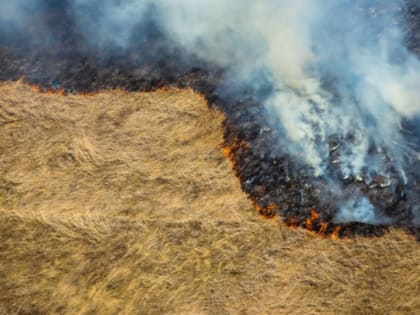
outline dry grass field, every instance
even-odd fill
[[[288,229],[277,219],[268,220],[260,218],[242,191],[220,146],[222,139],[222,114],[209,109],[203,97],[188,90],[170,89],[147,93],[102,92],[92,96],[64,96],[35,93],[31,87],[18,82],[0,84],[0,314],[345,314],[420,314],[420,245],[401,232],[392,230],[385,237],[370,239],[360,238],[354,241],[325,239],[300,229]]]

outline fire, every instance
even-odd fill
[[[62,89],[54,90],[48,90],[47,93],[49,95],[59,95],[64,96],[65,94],[65,90],[61,88]]]
[[[311,231],[313,231],[313,224],[311,219],[309,218],[308,218],[305,223],[306,228]]]
[[[314,224],[312,224],[320,218],[320,214],[315,211],[315,209],[310,209],[310,218],[307,218],[305,222],[305,226],[308,230],[313,231],[314,229]]]
[[[327,222],[323,222],[321,225],[321,227],[318,232],[319,235],[324,236],[325,236],[328,226],[329,223]]]
[[[298,220],[297,216],[293,216],[289,218],[286,222],[287,226],[291,228],[297,228],[298,224]]]
[[[339,236],[340,229],[341,231],[341,226],[337,226],[331,236],[332,239],[334,240],[338,240],[340,235]]]
[[[225,156],[231,159],[233,158],[235,151],[242,148],[248,150],[250,147],[249,143],[244,140],[241,140],[237,138],[236,137],[231,145],[225,145],[223,151]]]
[[[320,218],[320,214],[315,211],[317,210],[313,209],[310,209],[311,218],[312,220],[316,220]]]
[[[46,88],[38,84],[32,84],[23,76],[18,80],[21,82],[26,85],[29,85],[35,93],[44,93],[48,95],[57,95],[64,96],[68,94],[68,90],[67,92],[65,88]],[[76,95],[85,96],[92,96],[102,92],[106,90],[96,90],[98,91],[94,91],[88,92],[87,91],[83,92],[83,91],[75,93]],[[124,92],[126,91],[122,88],[118,87],[113,90],[119,92]]]
[[[248,150],[250,147],[249,143],[244,140],[240,140],[239,138],[235,138],[232,144],[230,145],[226,145],[226,143],[222,144],[223,150],[224,155],[231,160],[232,164],[232,167],[238,177],[239,177],[239,173],[237,167],[237,162],[235,158],[235,155],[237,151],[241,149]]]
[[[39,85],[32,85],[32,90],[36,93],[45,93],[48,95],[59,95],[63,96],[66,94],[64,89],[62,88],[56,90],[54,89],[50,89],[46,90],[44,89]]]
[[[239,149],[247,150],[250,148],[250,144],[246,141],[242,139],[235,138],[232,144],[230,145],[223,144],[223,152],[225,156],[231,160],[233,168],[236,172],[238,176],[239,174],[237,171],[237,163],[235,159],[235,154]],[[272,218],[275,216],[278,209],[278,206],[274,203],[267,206],[261,206],[257,201],[257,200],[251,197],[254,206],[260,215],[266,218]]]
[[[43,91],[41,87],[42,86],[37,85],[33,85],[32,87],[33,91],[37,93],[41,93]]]
[[[329,222],[321,219],[321,215],[313,207],[309,211],[309,215],[305,221],[299,221],[298,216],[292,216],[286,219],[285,222],[288,227],[294,229],[301,225],[316,235],[323,237],[331,237],[331,239],[336,240],[340,238],[340,232],[342,227],[337,225],[332,233],[328,231]],[[247,150],[250,148],[250,144],[243,139],[235,138],[232,143],[228,145],[226,142],[222,145],[224,155],[232,161],[233,168],[238,176],[237,163],[236,157],[239,150]],[[257,198],[250,196],[253,204],[259,214],[266,218],[274,218],[279,208],[278,205],[273,203],[267,206],[263,206],[258,203]],[[225,131],[229,127],[225,127]]]
[[[275,204],[270,204],[269,206],[265,207],[263,207],[254,202],[254,205],[260,215],[264,216],[266,218],[270,218],[274,217],[278,208],[279,207]]]
[[[232,154],[232,147],[230,146],[226,147],[223,149],[223,152],[225,156],[230,158]]]

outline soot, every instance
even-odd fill
[[[147,9],[152,11],[136,27],[139,31],[131,35],[129,48],[109,47],[104,50],[91,45],[80,29],[75,26],[75,18],[67,1],[58,2],[43,1],[45,10],[30,17],[30,28],[21,28],[11,31],[4,28],[0,29],[0,80],[17,80],[23,77],[28,83],[40,86],[42,90],[63,90],[67,93],[94,92],[103,89],[123,88],[128,91],[148,91],[168,86],[181,87],[190,87],[206,96],[210,106],[214,106],[225,113],[224,132],[225,153],[232,160],[234,170],[240,179],[242,188],[249,196],[261,214],[270,217],[279,214],[289,226],[301,226],[320,234],[338,237],[371,236],[382,236],[391,225],[402,228],[420,238],[420,227],[412,224],[414,212],[419,207],[420,195],[420,170],[419,159],[414,159],[409,166],[406,180],[401,179],[396,169],[389,163],[391,181],[378,175],[369,178],[345,176],[338,167],[342,150],[353,143],[351,137],[344,139],[332,136],[328,139],[329,153],[328,177],[314,178],[309,167],[293,157],[285,149],[287,143],[282,141],[282,131],[266,117],[270,115],[262,102],[273,92],[269,84],[233,87],[226,74],[226,69],[192,55],[180,47],[162,32],[153,17],[153,5]],[[342,192],[349,201],[347,205],[351,210],[363,205],[364,198],[379,211],[381,216],[388,219],[374,225],[352,221],[337,223],[336,219],[339,208],[344,206],[342,200],[336,200],[332,191],[331,178],[340,183]],[[420,11],[413,1],[409,6],[409,21],[410,29],[409,44],[411,51],[420,54]],[[403,136],[419,146],[419,121],[407,121],[402,123]],[[387,152],[381,152],[379,147],[372,146],[368,151],[387,161]],[[264,72],[260,75],[264,83]]]

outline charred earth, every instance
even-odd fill
[[[23,79],[44,92],[50,91],[65,93],[89,93],[104,89],[122,88],[128,91],[147,91],[169,86],[189,87],[205,95],[210,106],[215,106],[226,115],[224,153],[232,160],[234,169],[241,182],[242,188],[250,197],[261,214],[268,217],[280,215],[290,227],[302,226],[320,235],[333,237],[376,236],[383,235],[389,226],[401,227],[420,239],[420,218],[414,218],[420,202],[420,164],[418,158],[410,161],[406,180],[402,180],[395,169],[390,165],[391,180],[379,176],[369,179],[343,176],[337,166],[340,158],[340,148],[351,145],[352,139],[339,139],[332,137],[328,140],[330,149],[329,177],[313,178],[309,167],[290,156],[284,148],[281,132],[270,122],[262,100],[271,94],[271,85],[233,87],[223,67],[205,61],[187,52],[166,36],[152,18],[143,20],[136,27],[139,31],[131,36],[129,48],[121,49],[118,45],[105,49],[92,45],[91,40],[75,24],[74,16],[68,1],[55,2],[44,0],[42,13],[31,16],[30,28],[0,29],[0,81]],[[363,195],[387,220],[374,224],[355,222],[336,222],[335,218],[341,201],[336,199],[331,192],[331,178],[340,182],[343,192],[347,196]],[[411,2],[406,12],[411,28],[409,36],[409,48],[420,56],[420,9]],[[419,127],[415,121],[406,121],[403,126],[404,137],[419,145]],[[382,154],[386,161],[386,152],[378,153],[378,148],[371,147],[372,154]]]

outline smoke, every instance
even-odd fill
[[[135,27],[140,23],[147,18],[146,14],[153,1],[120,1],[108,0],[104,1],[98,0],[89,1],[85,0],[73,0],[72,6],[77,24],[82,31],[81,33],[94,45],[101,49],[107,49],[111,44],[123,49],[129,46]],[[158,18],[153,16],[156,12],[151,13],[152,18]]]
[[[237,86],[248,84],[257,86],[269,84],[272,93],[262,100],[268,113],[267,120],[274,121],[282,136],[282,148],[297,161],[309,167],[314,178],[327,178],[337,186],[334,176],[346,179],[351,178],[371,183],[376,181],[385,187],[401,181],[408,185],[407,166],[419,161],[419,129],[410,129],[411,137],[404,136],[405,125],[418,121],[420,114],[420,60],[406,48],[407,30],[404,17],[406,7],[402,1],[358,0],[294,0],[235,0],[231,1],[217,0],[194,1],[190,0],[74,0],[69,2],[75,22],[88,43],[102,52],[112,47],[122,51],[131,48],[147,33],[170,42],[202,60],[218,65],[228,70],[230,84]],[[362,196],[357,200],[343,202],[335,219],[342,222],[355,221],[373,223],[389,222],[380,216],[368,198]],[[0,20],[20,24],[30,9],[24,0],[2,3]],[[332,159],[339,170],[339,175],[333,175],[328,169]],[[334,197],[343,198],[341,188],[334,187]]]
[[[353,222],[360,222],[370,224],[388,224],[393,223],[391,219],[384,216],[378,216],[375,212],[374,206],[370,202],[366,197],[362,197],[357,199],[349,201],[344,202],[341,206],[335,218],[335,221],[344,223]]]
[[[50,47],[55,39],[53,35],[55,29],[49,23],[48,19],[41,18],[47,16],[52,11],[58,7],[67,5],[67,0],[58,1],[50,0],[15,0],[13,1],[3,1],[0,5],[0,43],[8,45],[24,46],[33,48],[32,45],[39,45],[38,48],[43,46],[46,48]]]
[[[8,1],[1,4],[0,17],[0,21],[3,28],[7,26],[12,27],[21,26],[27,23],[28,18],[35,9],[36,11],[37,4],[37,0],[29,2],[24,0],[17,0],[15,1]]]

